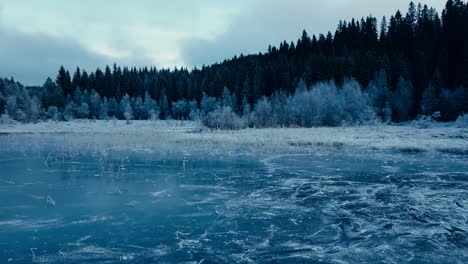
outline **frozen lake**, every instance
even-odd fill
[[[186,149],[127,147],[102,144],[97,146],[85,138],[78,144],[69,144],[69,140],[80,140],[80,135],[39,136],[35,135],[5,135],[0,137],[0,263],[116,263],[188,262],[194,263],[468,263],[468,154],[406,149],[356,149],[337,145],[332,148],[317,147],[304,151],[264,152],[253,149],[232,148],[228,151],[203,149],[197,152]]]

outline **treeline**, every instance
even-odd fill
[[[348,104],[352,104],[353,100],[344,100],[343,93],[351,79],[355,80],[353,86],[359,86],[363,97],[355,100],[364,100],[377,117],[383,120],[406,121],[423,114],[428,115],[440,111],[442,120],[452,120],[462,113],[468,112],[468,5],[460,0],[448,0],[441,15],[428,6],[410,3],[408,11],[404,14],[399,11],[388,19],[384,17],[378,25],[377,19],[371,16],[358,20],[340,21],[335,32],[310,37],[305,31],[297,42],[283,42],[277,47],[269,47],[266,53],[246,56],[242,55],[223,62],[192,70],[183,69],[129,68],[115,65],[89,73],[78,68],[72,74],[62,67],[55,80],[48,79],[42,87],[25,88],[11,80],[3,80],[0,84],[0,109],[4,109],[17,120],[25,121],[54,116],[61,119],[78,118],[102,118],[115,117],[121,119],[129,117],[139,119],[158,118],[162,119],[173,118],[182,119],[195,118],[197,111],[207,118],[210,113],[204,113],[203,102],[209,99],[221,106],[212,108],[212,119],[226,109],[221,102],[227,93],[231,99],[229,107],[238,118],[246,116],[245,108],[254,109],[267,100],[274,109],[273,101],[279,96],[290,104],[294,104],[298,87],[305,87],[310,96],[321,98],[316,92],[324,86],[333,87],[328,91]],[[306,125],[330,124],[327,122],[297,122],[297,115],[291,115],[289,124]],[[342,117],[344,122],[350,121],[342,114],[335,114]]]

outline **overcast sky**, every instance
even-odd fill
[[[297,40],[304,28],[311,34],[334,31],[339,20],[348,20],[353,17],[359,18],[371,14],[377,17],[394,14],[398,10],[407,10],[409,0],[238,0],[101,0],[66,1],[62,0],[0,0],[0,77],[12,77],[28,85],[42,84],[48,76],[55,76],[59,66],[63,65],[71,69],[78,66],[89,71],[115,62],[120,65],[169,67],[182,66],[192,67],[217,62],[241,53],[245,54],[265,51],[270,43],[276,45],[283,40]],[[445,4],[445,0],[427,0],[422,2],[434,7],[440,12]]]

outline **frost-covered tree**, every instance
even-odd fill
[[[199,110],[197,101],[194,99],[189,102],[189,116],[190,120],[199,120],[200,118],[200,110]]]
[[[0,115],[0,124],[5,125],[10,125],[15,124],[16,121],[12,118],[11,117],[8,112],[9,111],[5,109],[2,115]]]
[[[48,109],[47,114],[48,118],[54,121],[60,121],[60,113],[57,107],[55,106],[49,106]]]
[[[75,115],[75,111],[76,107],[74,102],[72,101],[66,105],[66,106],[63,112],[63,117],[65,121],[70,121],[74,119]]]
[[[225,86],[223,90],[222,96],[221,99],[221,107],[231,107],[232,110],[233,108],[233,102],[232,97],[227,87]]]
[[[74,100],[75,104],[77,104],[81,105],[82,101],[81,102],[82,98],[82,96],[81,98],[82,94],[81,91],[79,87],[77,87],[74,92],[73,97],[73,102]]]
[[[334,82],[329,82],[327,83],[320,83],[315,86],[311,91],[311,96],[317,99],[315,102],[317,111],[314,118],[313,125],[326,126],[337,126],[342,125],[344,120],[343,116],[344,108],[344,103],[343,98],[339,96],[338,88]]]
[[[104,97],[104,98],[100,107],[98,115],[99,119],[104,120],[108,120],[109,118],[109,105],[107,97]]]
[[[25,111],[29,111],[29,101],[25,104],[24,99],[29,100],[29,95],[27,98],[21,98],[21,97],[18,93],[18,96],[14,95],[12,95],[8,96],[6,103],[6,109],[10,115],[10,116],[16,120],[21,122],[25,122],[28,121],[27,118]],[[20,106],[20,100],[18,99],[23,99],[23,103]]]
[[[291,100],[291,109],[294,117],[291,123],[295,123],[300,126],[305,127],[310,127],[318,124],[318,117],[320,113],[320,102],[321,98],[319,98],[320,94],[318,94],[322,88],[321,87],[327,85],[322,84],[314,86],[310,91],[297,87],[296,92],[292,97]],[[317,94],[317,96],[313,95]]]
[[[18,108],[15,113],[15,119],[18,121],[23,122],[27,122],[29,121],[28,117],[24,111],[22,109]]]
[[[293,113],[291,109],[291,104],[289,99],[286,93],[282,91],[278,91],[273,94],[271,100],[272,114],[274,118],[276,121],[277,125],[282,126],[290,126],[293,121],[291,117],[293,116]]]
[[[81,94],[80,101],[80,105],[84,103],[88,104],[89,107],[90,101],[90,95],[88,91],[89,90],[84,90]]]
[[[134,115],[133,117],[133,111],[132,107],[130,103],[127,103],[124,109],[125,109],[123,115],[128,125],[129,123],[130,125],[130,121],[133,119]]]
[[[158,109],[150,109],[148,112],[148,120],[154,121],[159,120],[159,116],[160,114]]]
[[[252,125],[255,127],[272,127],[276,126],[276,121],[272,112],[272,109],[270,101],[267,97],[262,97],[256,104],[252,113]]]
[[[6,103],[6,109],[8,112],[9,113],[16,113],[17,105],[17,97],[14,95],[10,95],[12,96],[8,96]],[[13,116],[14,118],[14,115]]]
[[[29,121],[36,122],[40,118],[41,112],[41,102],[37,96],[33,96],[30,102],[30,110],[28,114],[29,117]]]
[[[468,114],[462,114],[464,115],[460,115],[457,119],[455,123],[457,127],[464,128],[468,128]]]
[[[32,99],[29,93],[24,87],[19,85],[18,87],[17,94],[17,109],[15,115],[16,120],[23,122],[29,122],[34,121],[32,116],[33,114],[31,111],[31,107]]]
[[[184,120],[188,118],[189,112],[189,106],[186,100],[180,100],[176,102],[173,102],[172,105],[172,110],[173,118],[180,120]]]
[[[94,118],[96,118],[99,116],[99,112],[101,107],[102,102],[101,97],[95,90],[92,90],[89,101],[89,115]]]
[[[306,84],[304,80],[301,78],[298,83],[296,87],[296,93],[300,94],[306,92],[307,90],[308,89]]]
[[[375,118],[375,114],[367,98],[362,92],[360,85],[354,80],[346,80],[342,87],[338,88],[334,82],[324,82],[314,85],[310,90],[298,89],[290,100],[290,108],[294,118],[289,121],[292,124],[296,123],[301,126],[307,127],[314,126],[337,126],[345,124],[350,124],[367,122]]]
[[[145,119],[156,120],[158,120],[159,119],[160,111],[159,107],[157,103],[154,99],[153,100],[148,92],[145,93],[144,102],[144,110],[146,114],[146,115]]]
[[[110,117],[118,117],[120,112],[120,108],[119,105],[114,97],[110,99],[108,103],[108,113]]]
[[[200,110],[202,115],[206,115],[211,112],[216,111],[214,110],[219,109],[219,105],[218,103],[214,97],[210,97],[205,93],[203,93],[203,96],[200,105]]]
[[[242,100],[242,114],[247,123],[251,122],[250,121],[251,111],[251,107],[246,96],[244,96]]]
[[[386,103],[383,109],[382,114],[383,121],[386,123],[388,123],[392,121],[392,108],[390,104],[390,102],[386,102]]]
[[[361,85],[354,79],[350,79],[345,81],[342,88],[339,92],[341,96],[343,113],[342,121],[348,124],[358,123],[361,122],[366,122],[375,119],[375,112],[371,107],[368,100],[367,96],[363,94]]]
[[[125,115],[126,109],[127,111],[127,107],[129,104],[131,108],[131,100],[128,94],[125,94],[122,98],[119,104],[119,111],[117,117],[120,119],[127,119]],[[131,117],[132,115],[131,119],[132,117],[133,119],[133,110],[132,108]]]
[[[86,103],[82,103],[79,108],[78,113],[78,117],[82,119],[84,119],[88,118],[90,114],[90,110],[88,104]]]
[[[222,107],[224,108],[219,108],[213,111],[208,113],[207,115],[203,117],[203,124],[207,127],[217,129],[241,129],[245,127],[245,123],[243,119],[238,116],[230,107]]]
[[[143,99],[139,96],[133,99],[133,106],[135,119],[139,120],[143,120],[148,119],[148,113],[144,106]]]

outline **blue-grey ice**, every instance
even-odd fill
[[[329,147],[321,145],[277,151],[240,146],[224,150],[215,144],[198,152],[188,147],[158,148],[153,146],[147,152],[144,144],[102,144],[79,139],[84,135],[26,135],[0,136],[0,224],[0,263],[257,263],[468,263],[468,156],[463,153],[444,151],[410,151],[395,148],[365,149],[336,145]],[[21,147],[20,142],[31,142],[27,147]]]

